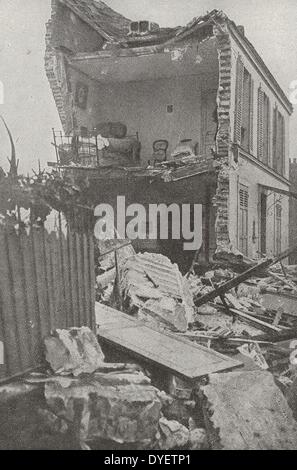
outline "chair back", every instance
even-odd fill
[[[163,139],[160,139],[153,142],[153,154],[154,162],[158,161],[159,162],[166,161],[167,157],[167,151],[169,146],[169,142],[167,140]]]

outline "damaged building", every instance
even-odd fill
[[[52,130],[56,161],[47,163],[54,171],[40,170],[31,177],[18,175],[18,162],[11,132],[3,119],[12,146],[9,174],[0,174],[2,200],[0,217],[0,449],[72,449],[120,451],[166,451],[168,458],[178,458],[176,451],[209,450],[297,449],[297,266],[282,263],[296,259],[297,245],[288,218],[294,216],[294,206],[289,204],[295,196],[297,162],[288,160],[290,102],[246,37],[243,26],[236,26],[222,11],[214,10],[194,19],[184,27],[165,28],[146,20],[133,22],[96,0],[52,0],[52,15],[47,25],[45,68],[63,127]],[[153,236],[137,240],[121,231],[113,215],[110,235],[102,239],[96,230],[103,217],[97,210],[100,203],[121,215],[121,228],[127,228],[133,216],[130,204],[143,208],[138,224],[151,236],[150,216],[153,205],[160,207]],[[195,225],[199,205],[199,247],[194,248],[187,236]],[[121,463],[113,452],[104,464]],[[168,216],[166,237],[162,235],[161,221]],[[169,205],[175,223],[169,228]],[[184,219],[190,224],[184,232]],[[192,249],[185,250],[185,239]]]
[[[131,21],[111,9],[100,1],[52,0],[52,17],[47,25],[45,67],[64,131],[54,131],[57,162],[51,164],[77,177],[82,177],[93,181],[105,202],[113,201],[117,194],[125,194],[130,201],[144,204],[155,202],[198,203],[203,205],[203,251],[207,261],[211,259],[214,253],[237,250],[249,258],[276,255],[288,247],[289,196],[289,120],[293,110],[290,102],[256,50],[245,35],[244,27],[235,25],[223,12],[215,10],[203,16],[197,17],[184,27],[164,28],[148,21]],[[142,248],[167,254],[178,251],[158,240],[158,247],[147,244]],[[108,148],[102,149],[101,138],[108,139]]]

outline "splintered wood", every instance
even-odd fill
[[[223,373],[210,375],[209,384],[203,387],[203,408],[207,430],[211,447],[215,449],[242,450],[280,450],[297,448],[297,424],[289,407],[283,395],[275,383],[272,373],[264,371],[245,371]]]

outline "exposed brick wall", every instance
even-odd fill
[[[46,25],[46,31],[45,70],[54,98],[61,122],[64,132],[68,132],[74,127],[73,118],[73,91],[69,86],[69,82],[67,68],[67,57],[68,53],[74,53],[82,51],[93,51],[101,48],[103,43],[103,38],[89,26],[81,20],[72,12],[66,7],[60,4],[59,0],[52,0],[51,18]]]
[[[213,199],[213,204],[216,208],[216,220],[215,227],[216,233],[217,251],[230,251],[229,224],[229,162],[230,140],[230,113],[231,91],[231,42],[226,24],[223,22],[214,27],[214,33],[216,37],[219,62],[219,86],[217,98],[218,114],[218,129],[216,139],[216,153],[221,165],[220,166],[217,177],[217,187],[216,194]]]
[[[297,243],[297,200],[291,197],[289,200],[289,247]],[[289,173],[289,177],[291,184],[291,191],[297,193],[297,159],[295,158],[290,160]],[[297,254],[295,253],[290,256],[290,264],[297,264]]]
[[[62,91],[62,84],[59,78],[57,67],[57,53],[53,46],[54,39],[53,38],[53,25],[56,19],[58,11],[58,3],[56,0],[52,0],[52,5],[51,18],[46,25],[46,33],[45,40],[46,44],[45,57],[45,69],[46,73],[53,95],[59,115],[63,129],[66,131],[68,126],[67,124],[69,120],[67,117],[65,97]]]

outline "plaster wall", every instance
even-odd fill
[[[144,81],[100,84],[83,76],[78,72],[72,70],[71,77],[73,90],[78,79],[88,84],[89,90],[87,107],[84,111],[76,107],[75,111],[78,127],[83,126],[90,128],[101,122],[111,121],[122,122],[127,126],[129,136],[138,132],[142,147],[141,154],[141,160],[144,165],[151,158],[154,140],[165,139],[169,142],[168,158],[181,139],[192,139],[193,144],[199,143],[201,149],[203,138],[207,132],[207,142],[214,141],[216,125],[213,119],[213,113],[216,107],[216,80],[212,77],[187,76]]]

